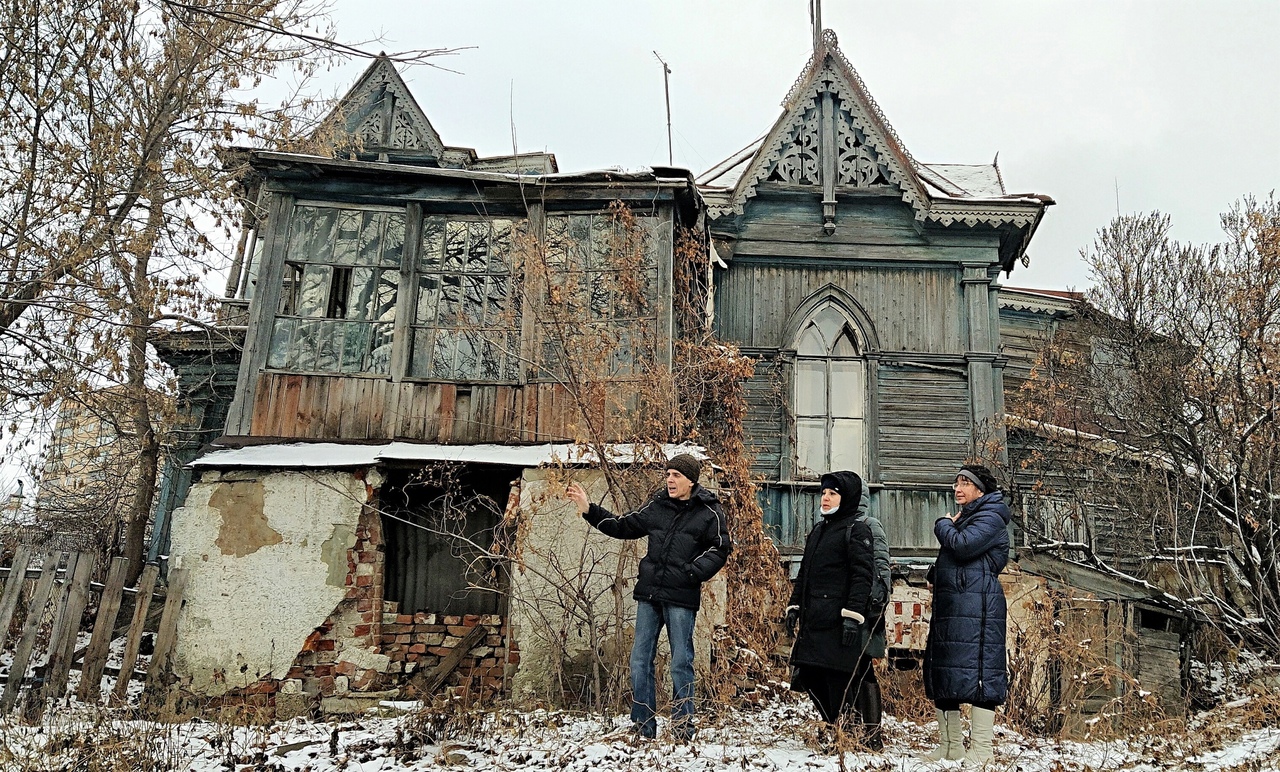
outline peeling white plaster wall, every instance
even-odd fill
[[[597,625],[606,625],[603,617],[612,617],[616,607],[612,585],[618,577],[624,626],[620,640],[604,642],[607,654],[621,664],[623,679],[634,632],[635,602],[632,597],[639,561],[647,548],[647,539],[624,541],[607,537],[590,527],[577,512],[572,503],[552,492],[561,490],[549,482],[547,470],[526,469],[522,476],[520,507],[528,521],[521,547],[523,565],[512,565],[510,621],[512,636],[520,648],[520,663],[512,681],[512,694],[516,699],[545,696],[558,686],[555,679],[559,644],[548,638],[566,627],[564,621],[567,602],[557,588],[583,588],[585,596],[593,599]],[[710,647],[714,627],[725,622],[725,584],[722,572],[704,586],[695,632],[695,670],[703,684],[710,665]],[[582,469],[572,476],[587,490],[589,498],[614,512],[622,511],[604,496],[607,486],[602,472]],[[568,624],[565,659],[587,661],[590,645],[586,624]],[[665,632],[660,638],[658,650],[660,661],[670,656]],[[670,695],[669,674],[662,690]],[[654,491],[662,480],[655,474]]]
[[[214,696],[266,677],[283,678],[310,633],[322,624],[346,596],[347,550],[354,545],[361,508],[368,498],[366,483],[348,471],[274,472],[206,472],[191,488],[184,506],[173,514],[171,565],[189,569],[184,608],[179,618],[173,670],[196,693]]]

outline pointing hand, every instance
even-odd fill
[[[567,498],[574,502],[580,514],[584,515],[588,512],[590,505],[586,492],[580,484],[576,482],[572,482],[567,486],[566,493]]]

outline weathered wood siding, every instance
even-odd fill
[[[777,480],[781,472],[782,458],[788,447],[789,427],[786,408],[787,401],[784,367],[777,359],[759,359],[752,377],[745,384],[747,411],[743,422],[748,444],[748,450],[752,455],[752,473]]]
[[[794,310],[815,292],[829,284],[846,291],[861,305],[875,327],[881,350],[938,353],[956,353],[967,349],[967,333],[959,281],[961,272],[953,266],[900,268],[892,267],[816,267],[761,263],[738,260],[717,282],[717,322],[721,337],[754,348],[789,348],[794,342],[786,339],[786,326]]]
[[[1046,314],[1037,314],[1006,309],[1000,309],[1000,332],[1002,353],[1009,359],[1003,371],[1006,402],[1012,406],[1016,401],[1017,393],[1029,378],[1032,370],[1037,365],[1042,349],[1052,336],[1055,321]]]
[[[443,383],[393,382],[385,379],[263,372],[259,376],[251,428],[252,436],[291,438],[359,440],[402,439],[436,443],[505,443],[566,440],[574,436],[573,425],[581,420],[574,403],[566,389],[558,384],[533,384],[522,386],[487,385],[461,386]]]
[[[894,554],[900,556],[916,554],[933,554],[937,549],[937,542],[933,534],[933,525],[938,517],[955,510],[953,495],[949,487],[931,488],[883,488],[872,497],[872,511],[884,526],[889,543]]]
[[[968,380],[963,370],[887,361],[881,365],[879,373],[879,419],[875,429],[878,433],[878,466],[880,479],[884,481],[921,483],[931,485],[949,482],[951,474],[964,462],[971,446]]]

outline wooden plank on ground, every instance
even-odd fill
[[[10,625],[15,612],[31,556],[31,548],[27,545],[19,545],[16,550],[9,574],[5,584],[3,592],[0,596],[0,651],[4,650]]]
[[[474,647],[487,635],[487,629],[480,625],[475,625],[460,642],[434,669],[427,673],[420,673],[411,680],[410,685],[422,696],[434,693]]]
[[[50,637],[49,656],[45,669],[45,680],[36,702],[38,708],[43,706],[47,700],[60,698],[65,692],[81,619],[89,596],[89,584],[97,558],[92,553],[82,552],[79,556],[74,571],[68,574],[66,582],[68,588],[62,614],[60,635]]]
[[[0,696],[0,714],[10,713],[16,703],[41,623],[45,607],[52,589],[61,555],[60,551],[55,550],[46,555],[27,613],[27,617],[22,636],[14,654],[3,696]]]
[[[116,619],[120,610],[129,560],[123,557],[116,557],[112,561],[99,605],[89,645],[84,655],[81,679],[77,695],[82,702],[96,701],[100,697],[101,678],[105,667]]]
[[[135,606],[121,665],[121,675],[111,693],[115,699],[122,700],[126,697],[129,678],[136,664],[142,636],[144,632],[149,607],[151,603],[159,570],[156,564],[147,564],[141,573],[135,599]]]
[[[165,604],[146,681],[145,691],[154,696],[159,695],[164,686],[164,677],[168,670],[169,660],[176,636],[178,616],[181,609],[188,573],[186,569],[170,569]]]

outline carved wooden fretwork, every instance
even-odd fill
[[[778,158],[765,181],[815,185],[821,185],[821,102],[823,95],[818,93],[806,108],[801,119],[792,127],[789,140],[781,145]],[[873,148],[869,146],[865,135],[857,126],[851,112],[842,102],[839,95],[832,93],[836,108],[834,112],[834,145],[837,155],[836,170],[838,174],[837,184],[843,186],[866,187],[889,184],[888,171]]]
[[[771,181],[823,186],[824,221],[829,222],[834,206],[833,193],[826,187],[887,187],[897,189],[903,201],[914,209],[917,219],[925,219],[929,206],[928,196],[914,171],[916,164],[908,155],[857,74],[839,50],[834,34],[827,30],[823,36],[823,44],[784,102],[786,112],[765,140],[726,205],[712,207],[713,218],[729,212],[741,214],[746,201],[756,195],[758,184]],[[827,150],[835,158],[823,159],[824,134]],[[829,170],[830,181],[824,178],[824,169]]]
[[[797,184],[821,185],[819,162],[820,132],[819,124],[820,112],[816,103],[808,108],[791,133],[791,140],[782,146],[779,157],[767,179],[773,181]]]
[[[369,116],[360,126],[356,133],[362,144],[367,147],[381,146],[383,141],[383,116],[382,112],[375,112]]]
[[[335,119],[342,121],[347,135],[356,137],[366,152],[387,152],[438,159],[443,156],[445,149],[440,137],[408,90],[403,80],[389,60],[380,57],[373,63],[341,101],[334,113]]]
[[[421,142],[416,128],[413,121],[413,117],[402,109],[396,111],[390,134],[390,147],[407,150],[418,150],[421,146]]]
[[[874,150],[868,146],[865,135],[855,127],[853,116],[842,105],[834,114],[836,127],[835,142],[837,157],[838,184],[847,186],[866,187],[877,185],[888,185],[887,169],[883,166]]]

